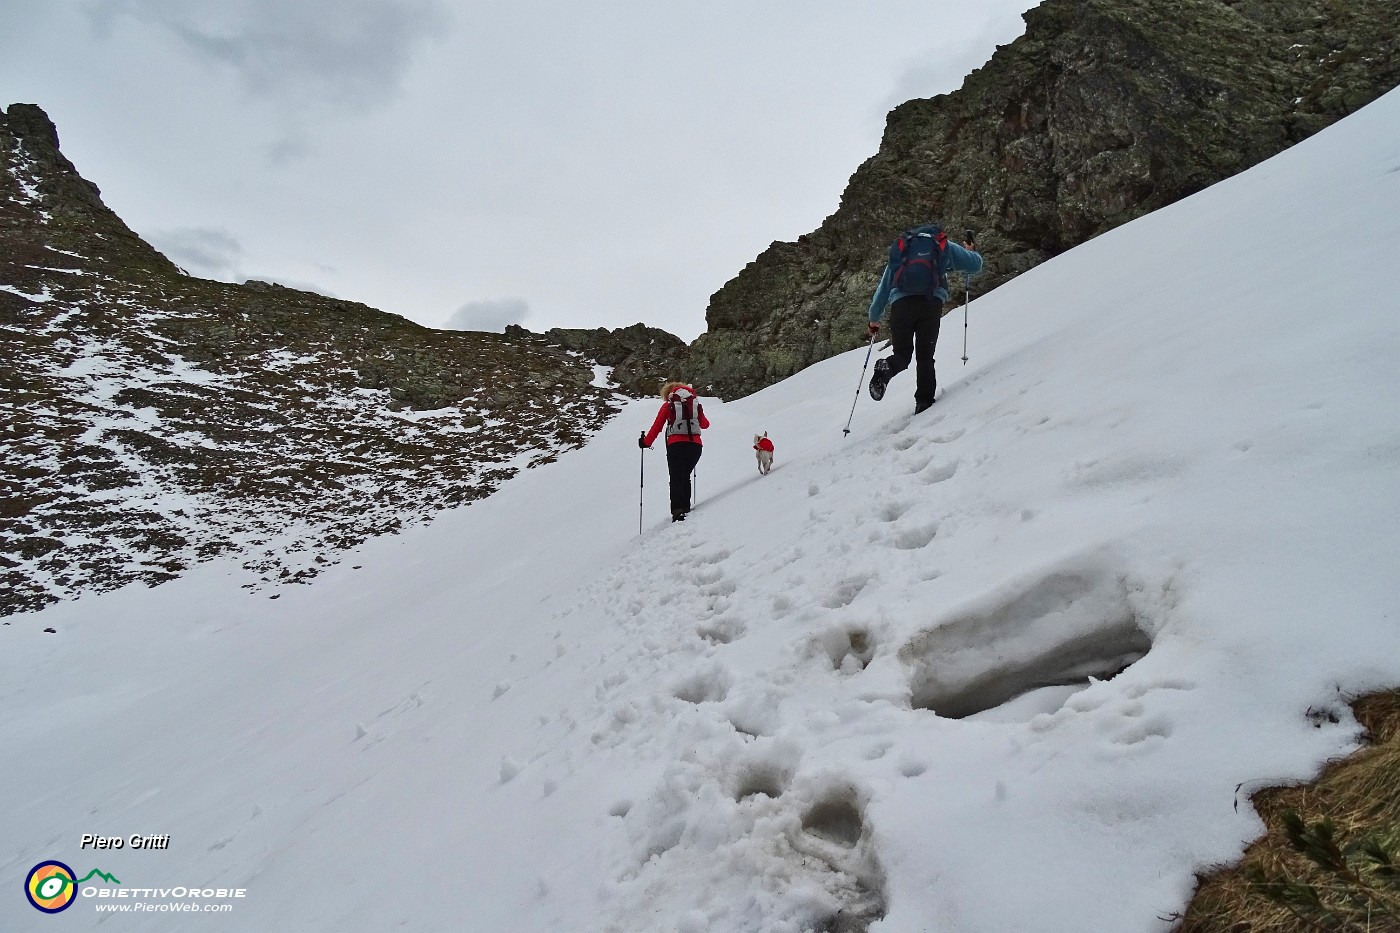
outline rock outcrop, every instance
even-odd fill
[[[504,330],[508,337],[525,340],[532,339],[581,355],[611,369],[610,379],[623,393],[636,397],[647,397],[655,394],[662,382],[683,376],[687,347],[681,339],[665,331],[639,323],[628,327],[614,329],[552,328],[537,336],[519,325],[508,325]]]
[[[1100,233],[1174,202],[1259,162],[1316,132],[1400,84],[1400,4],[1381,0],[1048,0],[1026,14],[1026,34],[1002,48],[955,93],[902,104],[890,113],[879,152],[855,171],[837,209],[817,230],[793,243],[775,242],[713,296],[707,311],[707,331],[691,347],[690,373],[698,386],[729,399],[753,392],[813,363],[864,343],[864,318],[892,236],[905,227],[934,217],[956,234],[975,227],[989,267],[974,285],[979,294]]]

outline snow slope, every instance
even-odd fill
[[[54,928],[16,894],[31,866],[46,857],[113,873],[125,889],[179,885],[245,888],[229,914],[100,914],[116,886],[89,883],[66,916],[69,927],[146,930],[794,931],[871,929],[879,932],[1164,931],[1191,893],[1193,869],[1236,856],[1261,827],[1243,798],[1253,786],[1307,777],[1358,738],[1343,697],[1399,682],[1400,304],[1391,281],[1400,238],[1400,94],[1393,93],[1316,138],[1204,193],[1097,239],[974,302],[968,367],[952,316],[939,353],[947,393],[930,412],[912,419],[912,375],[899,376],[880,406],[862,396],[850,438],[840,435],[864,354],[845,354],[739,403],[710,403],[699,511],[685,525],[664,524],[664,459],[632,444],[655,406],[636,402],[583,449],[512,480],[490,498],[399,536],[376,540],[310,585],[251,595],[236,563],[206,564],[178,582],[57,605],[0,629],[0,741],[6,846],[0,863],[0,929]],[[81,851],[80,834],[170,833],[168,851]],[[777,469],[760,479],[748,443],[766,429],[777,443]],[[647,531],[637,537],[637,461],[647,465]]]

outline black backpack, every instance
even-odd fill
[[[947,236],[936,223],[909,230],[896,239],[889,249],[889,267],[892,273],[892,286],[904,295],[920,295],[927,298],[933,298],[939,288],[947,290],[946,257]]]

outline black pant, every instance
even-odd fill
[[[891,377],[909,367],[912,356],[916,363],[916,404],[922,407],[933,403],[937,386],[934,353],[939,333],[943,304],[940,299],[908,296],[899,299],[891,307],[889,319],[893,353],[887,360],[887,371]]]
[[[701,443],[685,441],[666,444],[666,450],[670,484],[670,502],[672,513],[689,511],[691,502],[691,474],[695,470],[703,450]]]

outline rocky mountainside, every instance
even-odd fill
[[[687,348],[681,339],[665,331],[639,323],[629,327],[616,329],[552,328],[538,336],[519,325],[507,325],[505,335],[515,339],[541,339],[547,344],[583,355],[611,369],[610,379],[624,393],[637,397],[650,397],[666,381],[683,374]]]
[[[864,341],[863,321],[890,241],[899,230],[934,217],[954,232],[976,227],[989,269],[974,282],[979,294],[1086,240],[1228,177],[1309,136],[1400,84],[1400,4],[1390,0],[1047,0],[1025,15],[1026,34],[1000,50],[955,93],[906,103],[891,112],[879,151],[854,173],[835,213],[796,243],[775,242],[713,296],[707,311],[707,331],[691,347],[690,373],[696,384],[724,397],[742,396]]]
[[[158,583],[199,560],[225,552],[241,554],[264,581],[304,580],[348,545],[490,493],[502,480],[580,443],[616,409],[614,389],[604,385],[585,344],[573,349],[547,337],[432,330],[366,306],[263,283],[227,284],[188,277],[130,230],[60,152],[56,129],[39,107],[16,104],[0,114],[0,391],[3,395],[0,452],[0,615],[136,580]]]

